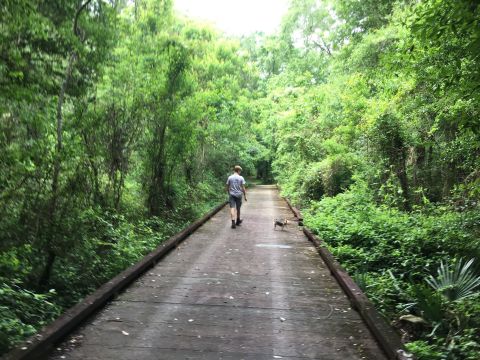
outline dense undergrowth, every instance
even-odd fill
[[[281,186],[283,193],[305,212],[306,224],[318,234],[388,320],[398,329],[407,346],[420,360],[476,360],[480,351],[480,173],[480,113],[474,104],[479,102],[480,5],[475,1],[432,0],[412,1],[294,0],[277,36],[257,40],[261,45],[252,57],[264,71],[263,96],[256,103],[261,122],[257,130],[267,150],[264,157],[271,160],[267,169]]]
[[[63,0],[52,2],[37,0],[7,1],[0,2],[0,196],[0,353],[5,352],[54,319],[64,310],[138,260],[161,242],[218,203],[224,195],[224,182],[233,165],[241,163],[246,174],[254,172],[254,156],[262,150],[251,128],[254,119],[249,105],[259,74],[241,53],[239,40],[227,38],[214,29],[177,16],[170,0],[109,1],[99,0]]]
[[[475,0],[292,0],[278,32],[272,35],[256,33],[241,39],[226,38],[215,30],[176,16],[171,0],[106,1],[102,0],[17,1],[7,0],[0,3],[0,220],[0,353],[6,351],[135,261],[218,202],[229,167],[238,163],[261,183],[279,182],[285,194],[305,211],[306,223],[320,236],[386,317],[398,328],[409,349],[424,360],[474,360],[480,351],[480,207],[480,88],[480,5]]]
[[[440,290],[432,288],[427,281],[431,275],[435,276],[441,264],[453,264],[465,259],[476,259],[476,268],[470,269],[478,274],[480,254],[480,209],[476,204],[458,211],[451,205],[435,205],[415,209],[410,213],[376,203],[372,193],[364,186],[357,186],[335,197],[312,202],[305,211],[305,223],[324,240],[330,250],[363,289],[376,306],[402,333],[409,348],[421,359],[476,359],[480,350],[478,339],[480,335],[480,292],[473,292],[467,296],[455,298],[447,296],[449,291],[456,291],[463,284],[453,281]]]
[[[5,351],[17,343],[34,334],[57,317],[64,311],[95,290],[101,285],[138,261],[164,241],[177,232],[224,200],[222,192],[223,184],[219,182],[202,183],[196,188],[185,188],[176,200],[178,205],[174,211],[170,211],[161,216],[142,219],[133,213],[121,214],[103,209],[88,209],[78,217],[76,233],[81,234],[72,248],[66,249],[55,265],[51,277],[52,288],[42,292],[31,290],[31,276],[32,268],[25,264],[31,264],[30,257],[35,256],[32,248],[27,246],[3,252],[0,257],[0,344],[0,353]],[[137,210],[132,203],[132,210]]]

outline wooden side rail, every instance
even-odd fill
[[[298,208],[295,207],[288,198],[284,197],[283,198],[287,203],[287,204],[290,209],[294,214],[294,215],[298,221],[300,226],[304,225],[303,224],[303,217],[301,213]],[[281,187],[277,184],[276,183],[276,187],[279,191],[279,192],[281,191]]]
[[[360,288],[336,260],[330,251],[323,245],[321,240],[308,228],[304,226],[303,231],[306,236],[315,246],[318,252],[341,287],[349,299],[353,307],[361,316],[371,332],[390,360],[415,360],[414,356],[406,351],[399,336],[393,328],[386,321],[375,308],[374,306]],[[296,213],[293,209],[296,209],[287,198],[285,200],[292,211],[298,217]]]
[[[134,281],[146,271],[157,263],[163,257],[224,207],[226,203],[226,201],[213,209],[201,218],[190,225],[158,246],[155,250],[150,253],[137,263],[128,268],[96,290],[96,291],[68,310],[52,323],[33,336],[24,343],[2,357],[5,360],[16,360],[39,359],[46,355],[55,344],[79,326],[85,320],[96,311],[103,307],[110,299],[121,291]]]

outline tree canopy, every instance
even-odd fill
[[[477,277],[480,254],[480,113],[480,3],[475,0],[292,0],[277,34],[256,33],[240,38],[227,37],[218,30],[175,14],[173,0],[59,0],[3,0],[0,5],[0,309],[0,351],[5,352],[59,315],[63,310],[142,257],[170,235],[220,201],[225,177],[234,165],[241,164],[249,180],[275,184],[306,213],[306,222],[323,240],[383,314],[399,329],[408,347],[420,359],[476,359],[480,346],[480,313],[478,287],[468,292],[445,290],[465,286],[458,281],[447,284],[441,278],[469,264],[467,271]]]

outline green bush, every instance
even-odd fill
[[[16,284],[7,284],[2,280],[2,284],[0,287],[0,353],[5,352],[16,343],[31,335],[54,319],[60,314],[61,308],[52,302],[55,296],[55,292],[53,290],[45,294],[40,294],[29,291]]]
[[[421,359],[473,359],[478,350],[478,337],[480,333],[480,307],[478,303],[479,295],[452,299],[443,295],[451,286],[438,277],[438,289],[429,285],[440,275],[447,276],[448,270],[459,274],[465,261],[456,260],[457,265],[447,266],[445,261],[466,258],[476,258],[475,264],[469,266],[471,272],[480,257],[480,240],[478,236],[478,225],[480,221],[480,208],[470,207],[460,211],[445,205],[430,205],[421,210],[415,209],[410,213],[375,203],[373,193],[359,180],[351,189],[334,197],[326,197],[319,201],[313,201],[305,212],[305,224],[323,239],[333,254],[360,284],[368,296],[383,314],[404,329],[413,341],[408,347]],[[425,319],[421,323],[407,326],[401,316],[409,314]],[[469,277],[473,285],[476,276],[472,273]],[[479,291],[477,286],[473,291]]]
[[[445,359],[442,354],[443,354],[442,349],[439,349],[437,346],[429,344],[427,341],[417,340],[406,344],[407,349],[416,355],[418,360],[441,360]]]

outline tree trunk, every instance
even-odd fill
[[[399,165],[397,169],[396,174],[399,180],[402,191],[403,199],[403,206],[404,210],[409,211],[411,211],[411,207],[410,192],[408,178],[407,176],[405,160],[403,159]]]
[[[61,172],[63,143],[63,114],[62,110],[65,99],[66,90],[71,76],[74,65],[77,59],[77,53],[73,49],[69,57],[64,79],[61,86],[57,105],[56,122],[56,131],[57,137],[56,150],[54,160],[53,172],[51,190],[51,197],[48,211],[49,221],[47,233],[47,241],[46,245],[47,261],[38,281],[39,287],[43,288],[48,285],[54,263],[56,256],[52,240],[56,235],[56,217],[59,187],[59,181]],[[76,37],[80,38],[78,26],[78,20],[81,13],[88,5],[93,0],[87,0],[76,11],[73,23],[73,31]]]
[[[165,169],[166,165],[164,160],[165,138],[167,126],[166,124],[168,115],[167,114],[161,126],[157,128],[155,140],[154,140],[157,144],[157,150],[153,159],[152,170],[152,178],[150,186],[148,203],[149,201],[149,209],[150,215],[155,216],[160,215],[160,211],[164,201]]]

